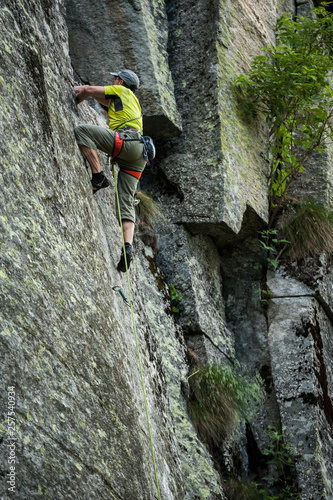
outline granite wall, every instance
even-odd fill
[[[153,137],[157,146],[157,159],[146,169],[140,186],[158,201],[162,214],[154,224],[160,248],[158,253],[135,236],[135,258],[130,271],[131,292],[161,499],[166,500],[224,499],[223,481],[225,466],[246,477],[255,472],[255,449],[261,454],[267,444],[266,425],[284,425],[289,444],[301,455],[296,465],[301,499],[332,498],[332,296],[332,265],[329,255],[310,260],[300,269],[282,270],[267,279],[274,298],[266,315],[261,314],[253,292],[259,288],[261,278],[252,267],[260,258],[255,232],[267,221],[266,124],[245,119],[237,110],[232,81],[238,72],[246,69],[263,44],[274,43],[274,23],[279,12],[296,9],[287,2],[195,0],[104,0],[100,2],[4,0],[0,10],[0,50],[1,250],[0,290],[1,310],[1,497],[60,499],[149,499],[158,498],[131,311],[112,287],[119,286],[128,297],[126,278],[115,270],[121,243],[114,202],[114,185],[92,196],[89,172],[76,145],[72,127],[82,121],[107,126],[102,111],[86,102],[76,107],[73,92],[74,83],[109,84],[109,72],[129,67],[137,72],[142,83],[139,94],[143,109],[145,132]],[[255,422],[241,433],[237,446],[238,462],[227,447],[214,458],[197,436],[187,413],[188,373],[187,351],[189,347],[204,360],[224,362],[234,354],[251,371],[260,371],[266,383],[267,399]],[[321,160],[316,194],[329,204],[332,167],[329,151]],[[169,285],[173,284],[184,299],[178,318],[170,312]],[[312,182],[306,176],[300,189],[305,197]],[[105,156],[101,155],[104,170],[112,178]],[[16,457],[10,470],[10,452]],[[314,160],[310,173],[317,171]],[[14,480],[15,492],[9,489]]]

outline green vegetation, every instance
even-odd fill
[[[270,298],[271,300],[272,293],[270,290],[264,287],[254,291],[253,293],[257,294],[258,298],[258,302],[260,303],[261,308],[261,312],[263,312],[267,310],[268,309]]]
[[[247,373],[236,363],[233,368],[225,364],[212,363],[204,364],[193,364],[189,377],[190,393],[188,400],[188,407],[189,415],[201,440],[209,446],[220,444],[235,431],[237,423],[251,420],[256,412],[256,404],[264,401],[264,391],[262,381],[258,375],[251,376]]]
[[[277,269],[280,254],[286,250],[292,258],[301,258],[310,255],[317,255],[323,251],[331,252],[333,248],[332,213],[314,202],[299,203],[278,225],[277,220],[292,184],[304,170],[309,159],[314,151],[322,152],[326,142],[333,139],[333,90],[329,80],[333,73],[333,53],[331,49],[333,42],[333,14],[326,9],[328,3],[324,3],[312,10],[312,18],[307,18],[298,16],[294,22],[289,14],[282,15],[276,24],[276,45],[263,48],[263,54],[254,58],[249,71],[235,79],[235,85],[239,92],[241,109],[255,117],[260,115],[265,118],[269,128],[268,178],[269,198],[269,222],[266,230],[260,232],[259,245],[264,256],[261,263],[255,266],[263,272],[260,289],[255,291],[259,296],[262,309],[266,309],[269,305],[270,293],[266,284],[266,274],[269,267]],[[277,240],[277,226],[283,229],[280,233],[283,239]]]
[[[170,297],[172,311],[174,314],[178,314],[179,312],[179,306],[183,299],[183,296],[177,292],[174,285],[169,285]]]
[[[266,490],[259,484],[253,481],[246,482],[238,478],[230,478],[225,481],[224,488],[228,500],[276,500],[280,499],[287,500],[298,500],[300,499],[296,482],[296,475],[295,460],[301,455],[297,455],[289,445],[284,443],[286,436],[281,432],[277,431],[274,427],[270,426],[267,430],[271,443],[264,451],[264,455],[268,458],[267,463],[271,470],[270,476],[258,479],[260,482],[265,481]]]
[[[277,431],[274,427],[270,426],[267,431],[272,443],[269,447],[264,450],[264,454],[269,458],[268,463],[271,467],[272,472],[269,476],[263,479],[267,480],[267,484],[269,488],[277,491],[277,493],[266,497],[269,500],[283,499],[286,500],[297,500],[300,498],[298,492],[296,481],[296,474],[295,461],[300,455],[296,454],[290,445],[284,443],[286,436],[281,432]]]
[[[278,231],[275,229],[267,229],[262,231],[258,231],[259,235],[259,245],[263,251],[265,256],[263,265],[259,263],[255,264],[255,269],[267,268],[271,266],[275,269],[277,269],[279,263],[278,259],[279,257],[277,247],[277,245],[281,245],[281,243],[288,244],[291,242],[285,239],[278,239],[277,236]]]
[[[289,14],[285,14],[277,21],[276,32],[276,45],[264,48],[265,55],[257,56],[252,63],[250,71],[234,80],[242,95],[240,102],[241,108],[254,116],[262,113],[269,125],[269,138],[270,154],[268,159],[269,169],[270,220],[269,227],[273,225],[290,186],[304,169],[308,159],[315,150],[322,152],[325,139],[333,137],[333,128],[331,119],[333,115],[333,90],[328,80],[332,75],[333,55],[331,48],[333,40],[333,14],[327,11],[323,5],[312,10],[314,19],[299,17],[294,22]]]
[[[263,275],[265,276],[269,267],[277,269],[279,262],[280,251],[278,254],[278,247],[282,244],[286,245],[290,243],[290,241],[283,239],[279,239],[277,236],[278,231],[275,229],[267,229],[262,231],[258,231],[259,235],[259,245],[262,251],[263,255],[262,263],[256,263],[254,267],[255,269],[263,271]],[[255,294],[258,294],[259,301],[261,305],[261,310],[264,311],[268,308],[271,295],[271,291],[267,289],[266,280],[263,281],[260,289],[254,291]]]
[[[306,201],[296,205],[290,209],[285,219],[281,223],[281,232],[290,242],[288,249],[289,256],[293,259],[300,259],[305,257],[318,255],[324,251],[329,252],[333,252],[333,210],[328,209],[319,203],[314,201]]]
[[[140,201],[136,208],[138,213],[139,219],[147,224],[151,225],[152,221],[161,215],[161,211],[158,203],[154,201],[152,197],[141,191],[136,192],[136,198]]]

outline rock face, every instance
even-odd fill
[[[249,127],[237,111],[231,83],[237,73],[245,63],[244,38],[256,52],[265,37],[266,41],[273,41],[274,9],[265,16],[260,25],[254,21],[254,12],[241,3],[235,4],[215,1],[205,2],[193,2],[189,0],[179,0],[168,3],[170,65],[175,83],[176,100],[182,113],[183,135],[164,144],[161,169],[171,183],[177,175],[177,188],[183,199],[177,217],[178,222],[189,224],[194,231],[199,225],[201,233],[214,234],[218,225],[221,232],[226,226],[236,232],[240,230],[244,213],[247,205],[252,206],[260,218],[266,219],[267,204],[265,163],[263,157],[266,153],[266,141],[263,125]],[[246,30],[250,25],[252,30],[250,36]]]
[[[333,497],[332,480],[332,439],[333,409],[331,395],[333,376],[330,360],[332,355],[332,325],[315,298],[312,290],[305,285],[287,277],[274,276],[267,282],[273,294],[272,304],[269,310],[269,321],[268,340],[272,363],[272,371],[280,412],[282,425],[290,431],[290,442],[295,450],[301,455],[297,463],[300,489],[303,498],[312,498]],[[290,356],[291,351],[295,356]]]
[[[98,499],[151,500],[159,497],[164,500],[224,500],[223,473],[228,453],[229,468],[246,476],[256,472],[256,459],[268,443],[263,429],[268,425],[284,425],[289,444],[301,455],[296,464],[301,499],[332,498],[332,390],[332,320],[333,316],[332,265],[329,255],[307,262],[304,268],[273,275],[267,281],[273,297],[267,315],[260,314],[254,293],[260,286],[260,277],[252,267],[261,258],[255,236],[267,217],[266,166],[267,135],[264,123],[252,122],[238,113],[231,83],[239,71],[246,69],[263,44],[273,43],[276,15],[294,6],[260,1],[257,5],[247,2],[137,0],[92,2],[3,0],[0,10],[0,22],[1,231],[0,308],[1,328],[1,437],[1,498]],[[74,140],[73,126],[82,121],[106,126],[103,114],[85,102],[77,108],[73,95],[74,75],[86,84],[109,84],[109,72],[127,66],[138,73],[142,83],[139,96],[143,108],[145,132],[156,140],[158,155],[152,167],[147,167],[140,185],[160,203],[162,214],[154,224],[160,247],[159,255],[137,238],[130,278],[133,315],[114,286],[129,298],[126,278],[115,270],[122,244],[112,186],[92,197],[89,173]],[[228,362],[234,355],[252,371],[259,370],[266,382],[268,397],[255,422],[240,437],[238,447],[239,467],[226,449],[213,457],[197,436],[187,413],[188,371],[187,352],[189,348],[204,361]],[[322,158],[316,186],[306,177],[299,189],[304,196],[310,188],[330,204],[332,171],[329,148]],[[172,314],[168,285],[173,285],[183,298],[178,316]],[[105,157],[101,154],[105,172],[113,178]],[[311,163],[310,175],[314,175],[316,163]]]

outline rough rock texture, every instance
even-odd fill
[[[274,23],[278,13],[296,8],[289,2],[149,0],[102,1],[98,3],[66,1],[67,15],[63,0],[32,2],[25,0],[3,0],[0,12],[1,241],[0,295],[1,353],[1,498],[98,499],[148,500],[158,498],[131,312],[113,286],[119,286],[128,297],[126,277],[115,271],[121,240],[114,201],[114,186],[92,197],[89,173],[74,141],[73,126],[81,121],[106,125],[103,112],[85,102],[77,108],[73,95],[74,73],[83,83],[108,84],[108,72],[126,66],[137,71],[142,81],[140,97],[145,115],[145,132],[157,139],[158,153],[153,166],[146,169],[141,184],[160,204],[162,214],[154,224],[161,248],[158,256],[137,238],[130,282],[159,485],[162,500],[224,500],[223,482],[226,469],[244,477],[257,474],[268,438],[263,430],[269,425],[284,425],[288,443],[301,455],[296,465],[301,499],[332,498],[332,353],[333,293],[331,256],[294,263],[267,280],[273,296],[268,312],[261,314],[256,297],[263,277],[252,267],[262,259],[255,236],[267,218],[266,166],[267,137],[264,123],[250,121],[238,113],[231,82],[263,45],[274,41]],[[204,361],[226,362],[235,355],[251,371],[259,371],[266,382],[267,399],[252,426],[242,426],[237,444],[228,443],[212,457],[204,444],[199,441],[187,414],[188,377],[187,350],[188,346]],[[316,157],[298,189],[301,197],[312,193],[331,204],[332,165],[328,148],[318,164]],[[15,494],[8,491],[9,454],[8,387],[15,391]],[[183,298],[178,316],[172,315],[168,285],[174,285]],[[103,169],[112,177],[102,154]]]
[[[16,397],[16,485],[18,498],[114,498],[145,499],[156,498],[156,489],[137,356],[130,314],[119,295],[110,288],[115,285],[126,286],[126,279],[116,271],[114,261],[118,259],[121,240],[115,213],[113,188],[93,199],[89,180],[72,132],[75,121],[98,121],[96,114],[85,104],[77,117],[72,92],[73,79],[68,51],[66,27],[61,4],[35,6],[19,2],[2,8],[3,51],[2,70],[8,77],[1,80],[2,117],[3,133],[1,147],[2,224],[1,268],[2,392],[2,411],[6,408],[7,387],[14,386]],[[175,379],[179,427],[179,444],[174,436],[175,417],[171,410],[165,374],[144,306],[146,295],[137,289],[138,281],[134,264],[132,288],[136,321],[141,349],[153,442],[162,498],[223,498],[220,482],[207,452],[197,438],[186,414],[186,403],[180,393],[181,377]],[[181,344],[175,350],[182,365],[179,369],[184,379],[186,371]],[[6,448],[2,448],[2,472],[8,471]],[[0,492],[6,498],[8,484],[4,473]],[[177,330],[171,317],[168,335]],[[4,437],[7,427],[3,420],[2,431]],[[185,464],[182,471],[180,457],[184,457]],[[25,81],[25,88],[18,86],[19,81]]]
[[[275,6],[267,6],[262,2],[255,8],[246,2],[234,2],[178,0],[168,3],[170,63],[174,79],[177,102],[182,115],[184,135],[165,144],[161,168],[170,181],[177,171],[177,185],[183,197],[178,220],[195,225],[204,223],[206,233],[210,234],[218,223],[222,231],[226,224],[236,232],[240,230],[243,216],[247,205],[252,206],[260,217],[266,219],[267,206],[265,162],[263,158],[266,154],[265,127],[260,123],[253,123],[251,127],[245,118],[236,110],[236,101],[231,84],[237,72],[249,64],[247,53],[256,54],[262,44],[273,41],[273,27],[275,20]],[[245,44],[249,51],[245,51]]]
[[[112,189],[94,200],[73,133],[72,73],[67,47],[67,33],[61,4],[37,6],[20,3],[2,9],[2,27],[7,50],[2,50],[6,80],[2,79],[2,167],[1,223],[2,227],[1,268],[2,385],[2,411],[6,406],[7,386],[16,386],[17,496],[21,498],[95,498],[154,498],[154,478],[135,346],[129,313],[110,286],[126,282],[118,275],[113,262],[120,246],[120,236],[114,212]],[[178,457],[170,425],[159,425],[170,416],[168,399],[161,393],[157,407],[153,402],[156,396],[154,383],[163,384],[164,373],[158,369],[158,358],[154,344],[150,339],[141,297],[133,283],[141,345],[150,344],[143,357],[143,364],[148,356],[151,377],[146,380],[147,399],[155,411],[150,415],[154,441],[161,444],[155,451],[164,498],[178,498],[181,485]],[[6,454],[2,454],[2,471],[6,471]],[[6,495],[6,483],[2,482],[2,495]],[[24,88],[17,84],[25,81]]]
[[[174,418],[174,435],[179,447],[180,462],[185,484],[184,498],[206,498],[219,499],[223,498],[221,486],[217,480],[209,455],[203,444],[199,442],[187,415],[185,395],[188,384],[187,378],[188,370],[185,362],[186,348],[181,329],[174,326],[174,320],[170,307],[168,286],[164,284],[161,272],[156,265],[153,252],[150,248],[140,246],[141,254],[137,269],[141,292],[145,298],[145,309],[150,327],[156,336],[159,351],[163,354],[161,360],[165,376],[172,414]],[[184,497],[179,494],[179,499]]]
[[[272,363],[272,373],[279,406],[282,425],[288,429],[289,442],[301,456],[297,462],[297,468],[301,497],[307,499],[324,497],[324,492],[329,499],[333,497],[332,479],[333,465],[333,438],[332,434],[333,416],[332,394],[333,376],[331,362],[333,351],[332,335],[333,331],[332,325],[314,297],[312,290],[305,285],[290,278],[277,275],[268,279],[268,285],[273,295],[272,302],[268,314],[269,323],[268,340]]]
[[[190,333],[205,332],[211,339],[217,343],[221,342],[228,349],[228,344],[231,340],[230,335],[226,332],[223,339],[221,335],[225,323],[223,310],[222,285],[219,256],[216,247],[210,238],[202,235],[192,236],[182,228],[170,224],[166,224],[158,230],[161,249],[158,256],[158,262],[165,272],[168,282],[173,284],[178,292],[182,295],[181,314],[179,321],[184,330]]]

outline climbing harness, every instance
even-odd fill
[[[121,136],[119,132],[116,132],[115,135],[115,140],[114,147],[112,155],[113,158],[116,158],[120,153],[122,149],[124,140],[122,136]]]
[[[158,494],[158,500],[161,500],[156,464],[151,430],[149,416],[148,407],[145,388],[142,365],[141,360],[139,344],[135,321],[134,314],[133,304],[131,296],[131,289],[129,277],[124,238],[123,229],[121,222],[121,216],[119,198],[116,176],[115,169],[116,161],[109,156],[109,167],[112,162],[112,172],[114,180],[117,204],[118,214],[121,229],[122,243],[124,255],[126,271],[128,289],[129,299],[129,305],[131,312],[134,333],[138,357],[141,380],[146,414],[148,430],[151,448],[154,469],[156,486]],[[120,287],[113,287],[114,290],[120,292]]]
[[[125,139],[120,131],[115,133],[115,140],[113,152],[111,157],[115,158],[121,153],[123,146],[123,142],[139,142],[143,144],[143,157],[149,166],[151,161],[155,158],[156,152],[155,146],[151,137],[142,135],[139,130],[126,126],[123,130],[129,129],[137,131],[140,137],[135,139]],[[131,170],[124,170],[124,171],[133,175],[139,179],[142,173]]]
[[[119,286],[115,286],[111,288],[113,289],[111,290],[117,291],[119,293],[122,298],[124,303],[129,307],[131,307],[130,302],[129,304],[128,300],[123,293],[120,287]]]

